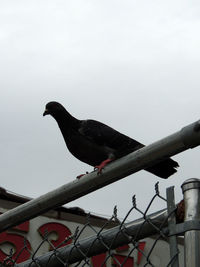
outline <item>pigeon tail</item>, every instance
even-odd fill
[[[173,174],[177,172],[176,168],[179,167],[178,163],[170,158],[163,161],[162,161],[157,164],[145,169],[145,170],[162,178],[166,179]]]

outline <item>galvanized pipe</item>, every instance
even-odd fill
[[[185,210],[185,216],[184,221],[187,222],[196,220],[200,221],[200,180],[198,179],[188,179],[183,183],[182,188],[184,196]],[[199,267],[200,265],[200,230],[187,230],[187,228],[184,237],[184,255],[185,267]]]
[[[108,246],[111,250],[117,248],[120,246],[131,243],[132,238],[134,242],[158,233],[158,229],[167,225],[168,211],[164,209],[148,216],[145,220],[142,218],[126,224],[123,226],[118,226],[111,229],[103,232],[98,236],[97,235],[78,241],[77,247],[72,244],[56,250],[56,252],[49,252],[42,256],[37,257],[34,262],[32,259],[20,264],[14,266],[19,267],[38,267],[36,266],[45,267],[45,266],[52,267],[64,267],[63,263],[66,263],[66,266],[84,260],[86,257],[89,258],[95,255],[106,252]],[[162,232],[167,234],[167,229],[165,232],[163,228]],[[151,224],[147,223],[150,219]]]
[[[175,228],[176,224],[176,215],[174,211],[176,210],[175,200],[174,195],[174,186],[167,188],[167,207],[169,216],[168,221],[168,225],[169,233],[170,235],[171,230],[173,230]],[[179,267],[178,248],[177,240],[177,236],[175,235],[171,235],[169,236],[170,254],[172,260],[170,266],[173,267]]]
[[[140,170],[145,169],[151,166],[164,158],[169,157],[188,149],[200,145],[200,120],[187,126],[175,133],[152,144],[138,150],[126,156],[111,163],[98,176],[96,171],[88,174],[83,178],[79,180],[77,179],[37,198],[15,208],[5,213],[0,216],[0,232],[17,225],[25,221],[42,214],[50,209],[54,208],[67,203],[116,181]]]

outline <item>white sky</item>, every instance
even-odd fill
[[[103,122],[147,145],[166,136],[199,119],[200,80],[199,76],[200,64],[200,1],[146,1],[126,0],[122,1],[70,0],[27,1],[1,0],[0,5],[0,112],[1,136],[0,142],[1,156],[1,186],[11,191],[32,197],[36,197],[73,180],[77,175],[87,171],[92,171],[91,167],[75,159],[67,150],[60,132],[52,117],[41,117],[46,103],[52,100],[60,101],[69,112],[80,119],[92,118]],[[199,177],[199,163],[200,149],[196,148],[173,157],[180,163],[179,172],[166,181],[144,171],[139,172],[120,181],[71,203],[67,206],[78,206],[97,213],[111,215],[114,205],[118,206],[120,216],[124,215],[131,206],[131,197],[136,193],[138,205],[144,210],[154,193],[154,182],[159,181],[162,194],[165,194],[166,187],[175,185],[177,202],[182,197],[180,187],[184,180],[193,177]],[[161,208],[158,201],[154,209]]]

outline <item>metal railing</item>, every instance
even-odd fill
[[[128,155],[109,164],[99,176],[96,171],[85,175],[84,179],[77,179],[54,190],[30,201],[16,208],[11,210],[0,216],[0,232],[39,215],[51,209],[67,203],[114,182],[140,170],[148,168],[157,162],[165,158],[176,154],[186,150],[200,145],[200,120],[183,128],[177,132],[152,144],[138,150]]]

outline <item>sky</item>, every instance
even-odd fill
[[[0,143],[1,157],[0,165],[1,173],[0,186],[13,192],[35,198],[75,179],[78,174],[93,170],[91,166],[84,164],[72,156],[67,149],[55,120],[49,116],[42,116],[46,103],[53,100],[60,102],[74,116],[80,119],[96,119],[147,145],[179,130],[183,127],[199,119],[200,80],[199,76],[200,64],[200,16],[200,1],[164,1],[154,0],[150,1],[86,0],[45,0],[26,1],[2,0],[0,6],[0,113],[1,135]],[[132,195],[136,194],[138,206],[144,211],[154,194],[154,184],[159,181],[161,194],[165,197],[165,189],[170,186],[175,186],[176,203],[182,198],[181,185],[187,178],[199,178],[199,168],[200,148],[197,147],[172,157],[180,163],[179,172],[165,181],[145,171],[141,171],[70,203],[66,206],[78,206],[88,211],[107,216],[112,215],[113,207],[117,204],[119,216],[123,217],[131,206]],[[163,207],[158,200],[152,209],[157,210]]]

